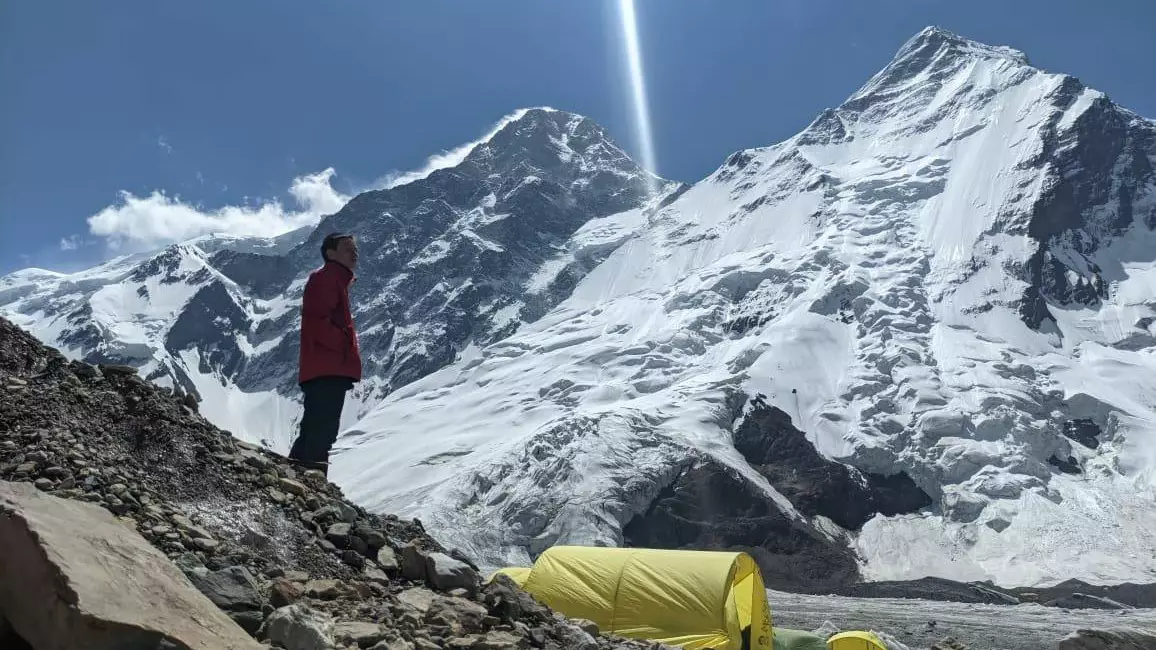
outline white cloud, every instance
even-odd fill
[[[297,209],[287,209],[278,200],[267,201],[255,206],[227,206],[211,209],[189,204],[156,189],[147,196],[139,196],[127,191],[120,193],[120,202],[105,208],[87,219],[91,234],[104,238],[110,248],[116,250],[147,250],[213,233],[247,236],[271,237],[305,226],[315,224],[324,216],[338,211],[350,199],[332,187],[331,181],[335,173],[333,167],[322,171],[294,178],[288,191],[295,201]]]
[[[93,246],[96,242],[92,240],[84,239],[78,234],[73,234],[66,238],[62,238],[59,242],[59,249],[62,251],[74,251],[84,247]]]
[[[420,169],[407,172],[395,172],[388,174],[377,180],[374,184],[374,189],[387,189],[420,180],[427,177],[436,170],[457,166],[463,162],[473,148],[480,144],[489,140],[507,125],[521,118],[528,112],[535,109],[526,108],[518,110],[500,119],[482,138],[430,157]],[[542,110],[549,111],[557,110],[549,107],[538,107]]]

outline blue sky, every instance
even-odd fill
[[[604,124],[629,151],[637,151],[614,0],[342,0],[338,1],[252,0],[70,2],[27,0],[0,4],[0,273],[31,265],[72,271],[124,251],[194,234],[218,224],[261,232],[307,222],[391,173],[421,167],[429,156],[477,138],[495,121],[519,107],[545,105],[585,114]],[[1143,115],[1156,118],[1156,1],[1138,0],[636,0],[659,174],[692,182],[711,172],[730,152],[783,140],[805,126],[821,109],[836,105],[887,62],[904,40],[933,23],[973,39],[1022,48],[1037,66],[1072,74]]]

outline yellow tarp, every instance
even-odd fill
[[[753,559],[745,553],[558,546],[546,550],[530,568],[506,568],[499,572],[510,576],[538,600],[569,617],[588,619],[596,623],[601,631],[631,638],[649,639],[692,650],[712,648],[718,650],[741,650],[741,629],[751,625],[751,650],[771,650],[771,618],[761,575]]]

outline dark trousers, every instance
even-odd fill
[[[346,393],[352,386],[351,379],[340,377],[320,377],[301,384],[304,395],[304,412],[300,425],[300,432],[291,449],[289,457],[293,459],[310,462],[328,462],[329,452],[337,437]]]

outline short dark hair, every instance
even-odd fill
[[[337,249],[340,241],[347,239],[353,239],[353,235],[345,233],[329,233],[323,240],[321,247],[321,254],[324,261],[329,261],[326,255],[326,251],[335,250]]]

